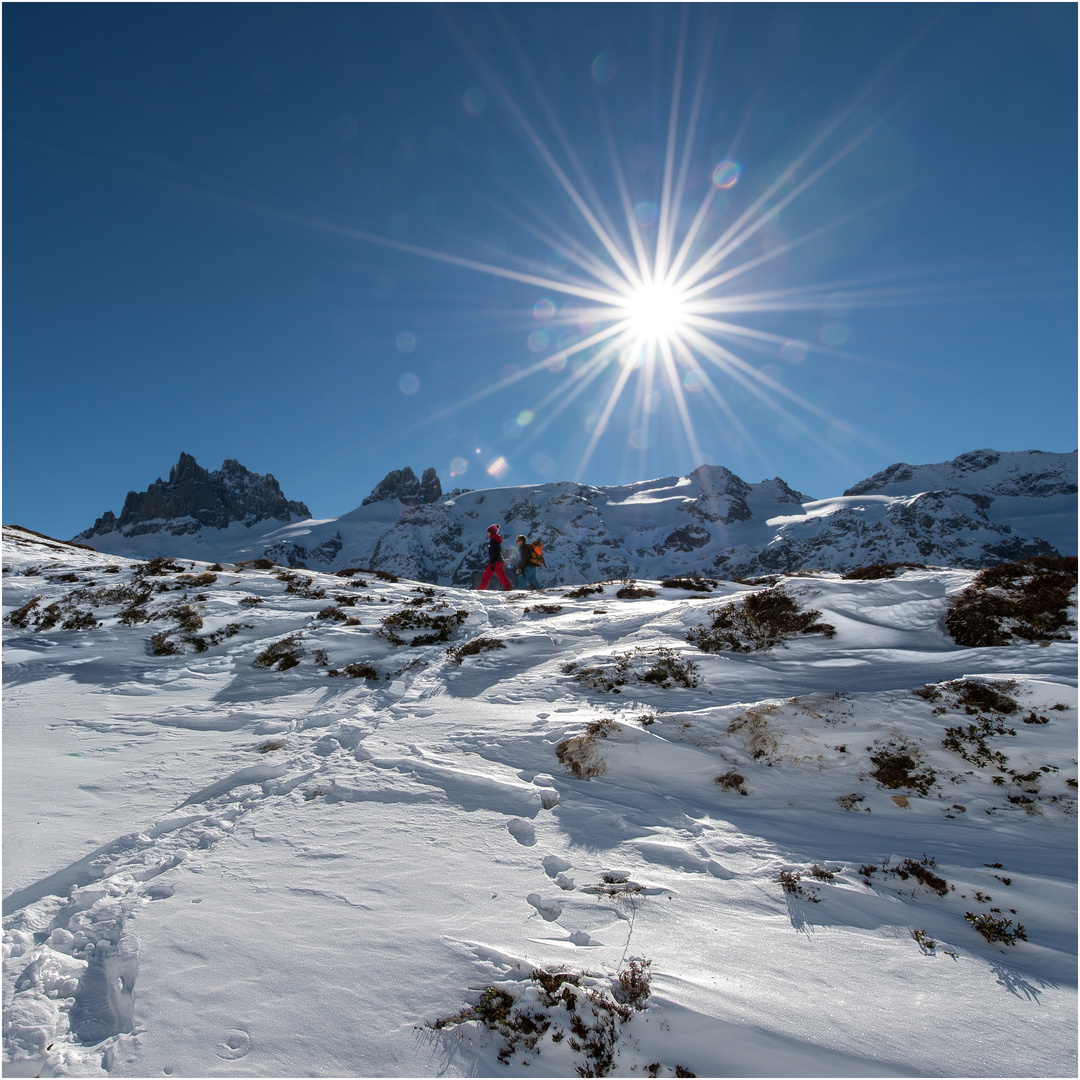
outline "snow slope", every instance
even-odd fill
[[[672,588],[621,600],[618,581],[582,597],[427,590],[411,581],[229,569],[207,578],[205,564],[149,575],[137,564],[6,528],[4,543],[4,1075],[283,1076],[571,1075],[589,1060],[572,1046],[567,1011],[535,1047],[498,1060],[505,1041],[474,1022],[431,1028],[491,986],[535,1000],[534,967],[593,973],[597,986],[636,957],[651,961],[651,998],[616,1034],[616,1075],[784,1076],[841,1075],[1076,1075],[1076,638],[1040,647],[957,648],[941,628],[949,598],[971,579],[968,570],[912,570],[893,580],[846,583],[833,574],[789,579],[787,587],[837,629],[759,654],[700,653],[685,638],[717,604],[751,589],[725,582],[706,595]],[[980,766],[941,745],[947,729],[974,721],[960,706],[956,680],[1008,688],[1019,708],[985,744],[1007,760]],[[451,616],[449,642],[410,647],[379,636],[385,618],[404,612]],[[889,740],[916,755],[927,790],[882,788],[869,774]],[[642,681],[665,648],[696,666],[696,687]],[[1013,945],[986,941],[965,918],[996,913],[1027,934]],[[294,637],[299,663],[283,671],[253,665],[268,646]],[[612,669],[621,655],[628,673],[617,694],[589,688],[582,669]],[[454,663],[446,649],[485,636],[504,645]],[[946,881],[945,894],[898,872],[908,860]],[[577,758],[597,773],[574,777],[555,751],[574,738]],[[348,677],[347,664],[369,664],[378,678]],[[153,635],[183,650],[154,656]]]

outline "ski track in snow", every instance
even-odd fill
[[[482,1028],[434,1033],[413,1025],[457,1012],[473,989],[545,965],[614,970],[635,954],[653,958],[653,1001],[625,1031],[616,1071],[678,1061],[703,1075],[1071,1075],[1076,1069],[1076,643],[961,650],[941,630],[948,598],[971,580],[967,571],[926,570],[879,582],[792,578],[789,589],[838,629],[761,655],[699,654],[684,639],[716,601],[747,591],[726,583],[704,601],[671,589],[646,599],[541,597],[563,609],[541,614],[530,599],[438,589],[418,606],[437,614],[439,598],[470,614],[451,643],[497,636],[507,648],[448,663],[445,644],[396,648],[375,634],[380,619],[418,598],[414,583],[370,580],[368,587],[298,570],[324,597],[289,596],[273,571],[222,572],[206,587],[170,583],[149,602],[162,611],[180,597],[203,613],[202,633],[248,624],[206,651],[154,657],[147,640],[169,620],[122,627],[113,608],[96,606],[94,630],[5,628],[4,1075],[453,1075],[506,1072]],[[913,688],[966,677],[1017,680],[1021,710],[1047,716],[1001,739],[1017,772],[1040,770],[1036,811],[1027,814],[981,771],[939,747],[944,722]],[[135,563],[25,539],[5,545],[5,617],[31,599],[130,582]],[[589,690],[562,669],[662,645],[698,663],[698,688],[660,687],[631,679],[617,695]],[[920,746],[939,777],[932,794],[902,798],[868,780],[868,748],[892,737]],[[1008,951],[983,941],[961,918],[992,896],[1030,935]],[[880,870],[868,884],[859,864],[894,865],[929,852],[954,890],[945,899]],[[593,747],[606,768],[589,781],[567,774],[554,747],[607,717]],[[303,638],[303,661],[287,672],[253,668],[256,654],[293,633]],[[373,663],[384,679],[327,677],[328,667]],[[318,617],[338,596],[359,625]],[[713,778],[737,768],[746,794],[719,789]],[[804,889],[785,893],[778,874],[799,870]],[[939,944],[927,953],[909,937],[916,926]],[[518,1055],[510,1072],[543,1072]]]

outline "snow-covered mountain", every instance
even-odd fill
[[[220,470],[211,472],[199,466],[193,456],[182,452],[177,464],[171,468],[168,481],[158,478],[144,493],[128,492],[119,519],[109,510],[78,538],[84,540],[115,535],[126,538],[146,535],[175,537],[196,534],[204,530],[222,531],[234,524],[250,529],[270,520],[276,525],[296,519],[309,519],[311,515],[304,503],[286,500],[275,478],[271,474],[262,475],[251,472],[234,459],[225,459]]]
[[[749,484],[724,467],[703,465],[688,475],[608,487],[558,483],[442,493],[438,478],[430,468],[419,482],[410,469],[390,474],[357,509],[334,519],[312,520],[230,518],[224,524],[201,522],[193,510],[169,521],[147,518],[150,508],[130,524],[104,519],[77,539],[103,551],[136,557],[168,556],[233,562],[266,556],[286,566],[325,570],[359,566],[381,569],[437,585],[474,585],[486,559],[485,528],[498,521],[513,553],[512,537],[520,533],[545,542],[544,583],[557,585],[624,577],[662,577],[691,572],[728,578],[806,570],[844,570],[871,563],[904,561],[973,568],[1036,554],[1074,554],[1077,549],[1077,454],[980,450],[937,465],[895,465],[831,499],[813,500],[777,479]],[[139,506],[157,507],[161,498],[148,495]]]
[[[764,588],[734,583],[550,590],[541,601],[360,575],[133,561],[5,528],[3,550],[3,1075],[8,1076],[155,1077],[261,1076],[1075,1076],[1077,1065],[1076,625],[1050,640],[964,648],[947,635],[945,613],[975,575],[967,569],[909,569],[890,580],[848,581],[834,573],[781,579],[780,587],[831,627],[760,652],[702,652],[700,632],[717,608],[763,596]],[[751,512],[781,492],[744,494]],[[737,504],[706,500],[717,521]]]

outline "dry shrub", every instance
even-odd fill
[[[741,795],[748,795],[749,793],[743,786],[745,782],[745,777],[736,771],[732,770],[717,776],[714,781],[718,786],[725,790],[737,791]]]
[[[1076,625],[1067,613],[1077,584],[1077,558],[1041,556],[988,568],[977,574],[971,585],[955,598],[946,617],[946,628],[957,644],[974,647],[1003,646],[1017,638],[1026,642],[1068,640],[1068,628]]]
[[[927,569],[926,565],[921,563],[905,562],[890,562],[867,565],[855,568],[841,575],[843,580],[873,580],[890,579],[897,576],[897,572],[906,569]]]
[[[925,764],[921,751],[915,746],[897,737],[891,737],[886,742],[879,741],[867,749],[874,767],[869,775],[883,787],[891,789],[905,788],[916,791],[921,795],[926,795],[936,780],[936,774],[932,768]]]
[[[486,637],[481,637],[446,650],[446,655],[452,664],[461,665],[465,657],[478,655],[484,651],[498,650],[507,648],[504,642],[494,638]]]
[[[835,627],[820,621],[821,613],[815,609],[802,610],[796,600],[781,587],[774,587],[747,595],[742,599],[708,612],[713,621],[711,626],[692,628],[686,635],[687,640],[705,652],[729,651],[743,653],[767,649],[799,635],[820,634],[830,638],[835,635]]]
[[[265,669],[273,667],[280,671],[284,671],[296,666],[300,663],[303,652],[299,636],[293,635],[272,644],[256,656],[253,664],[256,668]]]
[[[748,709],[729,723],[727,730],[729,734],[738,735],[742,738],[746,751],[756,760],[764,759],[768,765],[780,760],[780,742],[769,727],[767,717],[780,709],[779,705],[768,705],[760,707]]]
[[[605,773],[608,767],[606,762],[599,754],[600,743],[598,739],[589,735],[568,738],[556,746],[556,754],[559,760],[571,775],[577,778],[587,780]]]
[[[682,589],[695,592],[710,593],[715,582],[695,577],[681,577],[662,580],[660,584],[662,588]]]
[[[619,589],[616,593],[617,598],[624,599],[652,598],[657,596],[656,590],[647,587],[635,585],[631,583]]]

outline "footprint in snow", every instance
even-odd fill
[[[571,868],[572,864],[566,860],[554,855],[548,855],[541,861],[546,874],[551,878],[555,878],[558,874]]]
[[[517,818],[512,818],[507,825],[508,830],[514,837],[518,843],[524,846],[533,846],[536,842],[536,835],[534,826],[523,819]]]
[[[531,893],[526,898],[527,902],[534,907],[543,919],[548,922],[552,922],[560,918],[562,914],[562,905],[554,899],[546,899],[535,893]]]
[[[247,1055],[251,1048],[251,1039],[249,1033],[241,1029],[233,1029],[226,1032],[224,1039],[215,1048],[216,1055],[225,1060],[236,1060]]]

